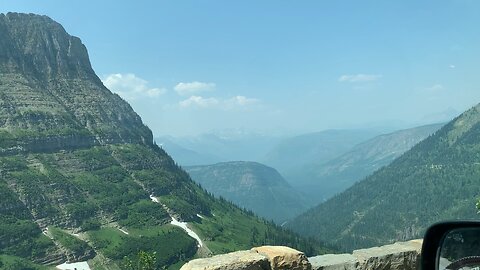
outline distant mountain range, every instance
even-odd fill
[[[396,241],[421,237],[427,227],[435,222],[448,219],[479,219],[474,203],[480,196],[480,105],[477,105],[453,120],[395,160],[389,165],[380,169],[362,181],[355,184],[349,189],[301,215],[286,225],[302,234],[324,239],[346,250],[379,245]]]
[[[214,133],[187,137],[180,137],[164,136],[155,138],[155,141],[159,144],[182,166],[205,165],[220,162],[235,161],[239,160],[248,161],[258,161],[262,159],[264,155],[283,138],[279,136],[273,136],[258,134],[240,134],[233,136],[227,136],[224,134],[215,134]]]
[[[354,146],[379,134],[376,130],[328,130],[320,132],[305,134],[284,139],[272,148],[265,156],[261,162],[277,169],[284,175],[291,175],[290,172],[295,171],[309,164],[320,164],[328,161],[344,153],[349,150]],[[294,185],[297,179],[291,179],[287,177],[287,181]]]
[[[269,220],[273,220],[280,224],[297,215],[306,209],[307,203],[304,202],[304,196],[290,186],[276,170],[261,164],[254,162],[240,162],[231,162],[219,163],[211,165],[187,167],[185,168],[194,181],[216,196],[222,196],[236,204],[252,211],[260,216]]]
[[[179,164],[183,166],[191,166],[200,165],[211,164],[223,161],[225,158],[218,157],[211,154],[204,153],[200,153],[193,150],[188,149],[174,142],[169,138],[165,137],[163,138],[157,138],[156,141],[158,141],[161,148],[163,149]]]
[[[215,135],[211,134],[188,138],[161,137],[156,139],[167,152],[182,166],[197,165],[205,165],[228,161],[242,156],[251,158],[255,161],[262,160],[273,168],[277,169],[291,186],[304,194],[305,202],[311,207],[346,189],[358,181],[391,162],[419,142],[427,137],[442,126],[442,124],[429,125],[402,130],[380,135],[378,130],[329,130],[285,138],[276,137],[268,140],[266,136],[252,136],[229,138],[221,138]],[[183,145],[188,145],[200,151],[200,152],[188,149]],[[259,149],[258,145],[265,141],[269,141]],[[249,156],[247,152],[253,148],[255,149]],[[222,155],[224,157],[216,156],[211,153]],[[217,193],[224,196],[228,198],[226,194]]]
[[[314,202],[319,203],[344,190],[375,171],[388,164],[418,143],[442,127],[445,124],[434,124],[397,131],[387,134],[380,135],[356,145],[345,153],[324,163],[309,164],[295,171],[289,172],[288,179],[295,179],[294,186],[299,190],[307,194]]]

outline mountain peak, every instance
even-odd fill
[[[275,169],[257,162],[241,161],[234,161],[200,166],[191,166],[185,168],[194,181],[195,181],[217,196],[223,196],[227,199],[241,206],[251,210],[263,217],[282,223],[299,213],[305,210],[308,202],[304,200],[302,195],[290,186],[286,180]]]
[[[41,146],[41,150],[91,146],[97,144],[128,142],[135,142],[149,144],[153,143],[152,133],[128,104],[117,95],[110,92],[96,75],[91,66],[86,48],[79,38],[69,35],[62,26],[48,17],[31,14],[10,13],[0,15],[0,84],[0,136],[11,141],[0,144],[0,152],[9,152],[12,148],[34,151]]]
[[[87,50],[79,38],[69,35],[61,25],[48,17],[39,15],[18,13],[8,13],[5,15],[0,13],[0,32],[2,39],[0,42],[0,69],[2,70],[14,68],[26,73],[31,74],[41,80],[51,79],[51,77],[58,76],[74,77],[81,76],[96,77],[90,63]]]

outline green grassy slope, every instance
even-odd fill
[[[241,210],[225,201],[215,199],[190,180],[187,174],[176,166],[161,149],[129,144],[118,144],[54,153],[0,157],[0,165],[4,174],[4,184],[9,186],[11,204],[18,203],[18,197],[25,197],[27,209],[10,218],[13,224],[8,228],[7,218],[1,221],[2,235],[19,236],[18,242],[24,242],[27,250],[18,250],[20,245],[7,245],[1,251],[8,254],[39,260],[55,245],[43,235],[34,220],[40,225],[57,227],[69,231],[84,233],[87,244],[73,236],[55,228],[48,229],[55,241],[74,258],[90,259],[94,255],[92,249],[117,262],[127,256],[142,250],[157,252],[161,264],[171,264],[181,259],[191,258],[196,252],[196,242],[179,229],[170,225],[170,216],[160,205],[151,201],[149,196],[154,195],[182,220],[190,221],[214,253],[243,249],[262,244],[283,244],[303,249],[313,254],[321,252],[320,248],[275,226]],[[116,228],[135,233],[126,235]],[[7,204],[7,195],[1,201]],[[28,234],[22,233],[24,227]]]

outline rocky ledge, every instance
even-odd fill
[[[394,244],[364,249],[356,250],[351,254],[329,254],[308,258],[301,252],[288,247],[278,246],[265,246],[252,249],[248,251],[239,251],[221,255],[214,256],[210,258],[198,259],[193,260],[184,265],[181,270],[284,270],[288,269],[293,270],[368,270],[372,269],[379,270],[415,270],[419,269],[422,240],[412,240],[407,242],[398,242]]]

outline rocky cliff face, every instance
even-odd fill
[[[151,144],[153,140],[151,132],[127,103],[104,87],[101,81],[95,74],[91,66],[86,49],[79,38],[68,35],[61,25],[45,16],[10,13],[0,15],[0,99],[0,152],[41,151],[90,146],[97,144],[128,142]]]
[[[0,15],[0,32],[2,35],[1,47],[2,71],[10,71],[14,68],[23,74],[28,74],[34,77],[38,77],[44,80],[55,77],[59,77],[75,78],[82,77],[87,78],[95,76],[90,64],[86,48],[82,43],[79,38],[68,35],[61,25],[57,23],[45,16],[34,16],[26,14],[12,13]]]

